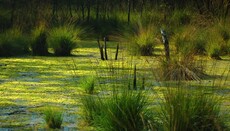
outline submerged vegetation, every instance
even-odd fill
[[[148,130],[178,131],[189,130],[215,130],[220,131],[230,129],[229,103],[230,61],[230,0],[187,1],[179,0],[175,1],[149,0],[129,0],[125,1],[119,0],[70,0],[66,1],[58,0],[32,0],[28,1],[18,0],[0,0],[0,126],[0,130],[38,130],[46,128],[69,130],[133,130],[137,131]]]

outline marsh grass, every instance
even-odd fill
[[[83,106],[85,113],[84,117],[85,116],[87,116],[88,120],[91,120],[93,126],[98,130],[110,130],[114,131],[119,130],[141,130],[154,129],[156,125],[154,122],[154,118],[153,118],[150,110],[148,110],[147,105],[148,107],[147,96],[142,92],[136,92],[128,90],[114,93],[113,91],[113,95],[109,97],[99,97],[99,95],[96,99],[92,96],[88,96],[84,98],[83,99]]]
[[[82,79],[81,79],[80,83],[80,87],[84,89],[87,94],[94,94],[95,92],[95,80],[96,80],[95,76],[89,76],[87,77],[86,77]]]
[[[29,54],[29,42],[28,38],[24,35],[22,33],[19,29],[11,29],[1,34],[0,35],[0,56],[15,56]]]
[[[224,55],[225,55],[229,53],[229,47],[230,47],[228,43],[230,35],[229,34],[228,26],[225,26],[220,23],[216,23],[216,24],[209,28],[208,31],[208,41],[207,50],[209,54],[209,56],[215,59],[219,59],[220,61],[221,57],[219,56]]]
[[[44,28],[46,27],[41,27],[43,26],[39,27],[33,30],[32,33],[32,37],[31,44],[32,54],[35,55],[43,56],[48,55],[48,48],[47,37],[47,33]]]
[[[224,129],[224,124],[222,118],[220,114],[220,106],[222,102],[221,99],[216,96],[217,95],[207,93],[204,89],[190,89],[181,87],[177,87],[176,89],[169,88],[163,93],[164,95],[164,101],[162,104],[161,109],[160,118],[163,122],[163,126],[168,130],[173,131],[196,130],[206,131],[215,130],[219,131]]]
[[[205,66],[203,60],[197,61],[196,62],[194,55],[192,54],[190,54],[184,57],[174,57],[170,62],[164,61],[166,60],[161,59],[161,69],[160,69],[162,73],[161,78],[164,80],[173,80],[177,81],[184,80],[198,80],[198,81],[206,77],[207,76],[205,72]]]
[[[94,123],[95,119],[95,116],[100,116],[101,114],[101,109],[103,109],[101,100],[96,96],[90,95],[85,95],[87,96],[83,96],[81,99],[82,106],[83,112],[83,117],[84,121],[86,121],[89,125],[93,125],[95,122]]]
[[[198,27],[192,25],[188,25],[184,27],[173,37],[173,41],[175,43],[176,53],[177,53],[183,56],[185,56],[188,54],[190,54],[205,55],[207,52],[206,48],[208,43],[207,36],[207,32],[203,31],[206,29],[198,29]]]
[[[69,56],[71,55],[71,51],[77,47],[77,43],[80,39],[79,37],[82,32],[83,34],[83,30],[76,28],[75,28],[72,26],[62,26],[60,27],[56,27],[52,29],[49,33],[48,41],[49,47],[53,48],[56,56]]]
[[[63,121],[63,112],[59,109],[53,107],[49,107],[45,109],[44,112],[44,116],[45,114],[44,118],[48,127],[52,129],[56,129],[56,128],[60,129]]]
[[[154,25],[152,24],[143,24],[140,22],[139,22],[135,24],[134,23],[131,29],[127,29],[124,34],[120,36],[124,43],[125,42],[127,46],[127,50],[131,53],[129,54],[135,55],[148,56],[152,56],[154,52],[154,49],[157,43],[155,38],[154,38],[156,35],[156,30]]]
[[[143,92],[124,91],[119,94],[115,94],[104,103],[105,107],[102,112],[102,116],[97,117],[96,121],[96,125],[100,128],[98,129],[107,130],[147,130],[153,128],[154,124],[155,124],[149,110],[147,108],[148,105],[147,98]]]
[[[176,26],[178,26],[190,24],[192,17],[191,12],[190,12],[187,10],[174,10],[172,16],[170,18],[170,22],[174,24]]]

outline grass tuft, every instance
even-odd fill
[[[63,112],[59,109],[48,107],[50,108],[45,109],[44,112],[45,117],[44,118],[48,127],[54,129],[58,128],[59,129],[60,129],[63,121]]]
[[[71,51],[77,47],[77,41],[81,40],[80,39],[79,36],[83,31],[80,29],[75,29],[74,27],[70,26],[64,26],[60,27],[57,27],[52,29],[49,33],[48,42],[50,47],[54,49],[54,52],[56,56],[69,56],[71,55]]]
[[[132,91],[128,90],[130,91],[124,91],[120,93],[114,93],[112,97],[101,98],[96,99],[92,96],[85,97],[85,99],[83,99],[83,104],[84,110],[86,114],[96,128],[96,129],[101,130],[109,130],[113,131],[122,130],[152,130],[157,126],[154,122],[153,116],[151,111],[147,108],[148,104],[146,95],[142,92],[136,92]]]
[[[167,130],[174,131],[195,130],[207,131],[214,130],[223,130],[224,126],[220,115],[220,109],[221,101],[215,95],[206,93],[201,89],[194,89],[196,90],[181,88],[180,87],[176,89],[169,89],[165,92],[164,93],[164,101],[162,105],[162,111],[160,114],[161,118],[163,121],[163,125],[166,129]]]
[[[85,89],[85,92],[88,94],[94,94],[95,86],[95,77],[93,76],[88,76],[90,77],[83,78],[80,83],[81,88]]]
[[[194,57],[192,53],[191,55],[187,55],[186,57],[180,57],[172,59],[170,62],[164,61],[166,60],[161,60],[161,66],[162,76],[163,80],[174,80],[178,81],[183,80],[200,80],[204,77],[206,76],[204,70],[204,65],[202,61],[196,62]]]
[[[133,55],[136,55],[149,56],[153,55],[155,46],[156,46],[155,35],[156,29],[155,31],[155,26],[151,24],[144,25],[140,23],[136,23],[138,24],[134,24],[132,28],[130,29],[131,30],[127,29],[125,34],[123,34],[122,38],[127,44],[127,48],[129,52]]]
[[[29,42],[28,38],[24,35],[23,35],[21,31],[17,29],[13,29],[9,30],[4,33],[0,34],[0,56],[13,56],[24,55],[29,53]]]
[[[40,28],[35,28],[37,29],[33,30],[32,35],[32,42],[31,44],[32,54],[35,55],[43,56],[48,55],[48,50],[47,37],[47,33],[44,28],[45,27],[38,27]]]

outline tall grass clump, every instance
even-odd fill
[[[80,87],[84,89],[87,94],[94,94],[95,88],[95,77],[93,76],[89,76],[85,78],[83,78],[80,82]]]
[[[228,45],[229,37],[229,31],[227,27],[226,29],[223,25],[219,24],[218,24],[213,26],[208,29],[208,41],[207,50],[210,56],[211,57],[215,59],[221,59],[220,55],[226,55],[228,52],[230,46]]]
[[[128,52],[129,50],[131,54],[134,55],[150,56],[153,55],[155,46],[156,46],[156,41],[155,36],[156,31],[154,25],[150,24],[142,25],[144,24],[139,23],[138,24],[134,24],[132,28],[127,30],[123,37],[124,37],[126,44],[127,42],[127,46]]]
[[[221,118],[220,111],[221,100],[218,98],[213,94],[209,94],[205,93],[205,91],[201,89],[193,89],[179,88],[181,87],[174,89],[168,89],[168,90],[164,92],[164,101],[162,104],[162,110],[160,114],[160,119],[162,120],[163,126],[167,129],[165,130],[176,131],[193,131],[197,130],[204,131],[219,131],[223,130],[224,126],[224,125]]]
[[[100,98],[96,100],[91,98],[87,98],[88,102],[89,100],[91,104],[88,108],[88,104],[83,103],[83,107],[87,107],[86,111],[90,112],[91,116],[93,119],[93,126],[97,128],[95,129],[108,131],[108,130],[112,131],[125,130],[137,130],[135,131],[144,130],[153,130],[156,126],[155,122],[154,124],[153,113],[152,115],[149,109],[148,111],[148,106],[147,97],[141,92],[127,91],[126,91],[119,93],[115,93],[112,97]]]
[[[82,107],[83,113],[83,117],[84,121],[88,123],[89,125],[93,125],[95,122],[95,118],[96,116],[100,116],[102,112],[103,107],[102,102],[99,98],[100,97],[96,97],[92,95],[85,95],[87,96],[83,96],[81,99],[81,102],[83,106]]]
[[[0,56],[11,56],[24,55],[29,53],[29,41],[25,34],[24,36],[23,33],[18,29],[10,29],[12,30],[7,30],[7,31],[1,34],[0,35]]]
[[[34,31],[33,29],[32,35],[32,39],[31,44],[32,54],[35,55],[43,56],[48,55],[48,48],[47,37],[47,33],[44,28],[45,27],[38,27],[40,28],[36,28]]]
[[[82,32],[82,30],[80,29],[75,29],[74,27],[70,26],[60,26],[62,27],[57,27],[52,29],[49,33],[48,41],[49,47],[53,48],[55,56],[69,56],[71,55],[71,51],[77,47],[77,43],[80,39],[79,36]]]
[[[190,24],[192,17],[191,12],[190,12],[187,10],[174,10],[170,19],[170,21],[173,25],[178,26]]]
[[[146,96],[141,92],[125,91],[120,94],[116,94],[103,103],[104,104],[106,108],[102,109],[102,113],[101,116],[98,116],[95,122],[96,125],[99,129],[104,130],[118,131],[119,130],[134,130],[138,131],[145,130],[153,130],[155,126],[153,121],[152,115],[148,109],[148,104]]]
[[[45,114],[44,118],[48,127],[54,129],[60,129],[63,121],[63,113],[60,109],[49,107],[50,108],[46,108],[44,111],[44,116]]]
[[[230,54],[230,28],[229,30],[230,26],[228,25],[224,25],[226,26],[221,25],[219,28],[219,32],[223,40],[223,43],[221,45],[221,50],[220,48],[221,52],[221,56],[222,55]]]
[[[194,56],[194,54],[188,54],[187,56],[179,57],[181,56],[175,57],[168,62],[164,60],[160,60],[161,64],[160,67],[160,71],[163,72],[161,75],[162,80],[178,80],[176,81],[185,80],[200,80],[207,76],[205,72],[205,65],[203,60],[196,60]]]
[[[201,54],[203,55],[207,53],[206,49],[207,41],[208,43],[206,32],[205,34],[204,29],[197,29],[197,27],[193,26],[190,25],[185,27],[180,31],[173,37],[175,45],[176,51],[176,53],[181,54],[179,55],[185,56],[192,53],[195,54]]]

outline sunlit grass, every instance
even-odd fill
[[[145,75],[147,88],[152,91],[150,98],[154,98],[154,105],[161,98],[163,97],[162,91],[166,89],[162,83],[157,81],[157,74],[153,71],[158,67],[159,63],[156,57],[147,57],[139,56],[131,57],[127,56],[125,52],[120,53],[117,61],[112,60],[108,61],[101,61],[99,51],[95,42],[89,41],[90,47],[85,46],[83,45],[88,43],[82,43],[83,48],[79,48],[73,51],[74,56],[70,57],[30,57],[0,58],[0,64],[6,64],[6,66],[0,66],[0,104],[1,108],[0,110],[1,114],[6,113],[4,109],[12,106],[15,110],[24,105],[31,114],[25,115],[18,113],[16,117],[24,117],[29,120],[24,122],[28,124],[32,113],[41,112],[40,108],[49,105],[65,107],[65,111],[71,111],[79,114],[80,112],[74,108],[78,108],[80,104],[80,99],[84,94],[85,90],[78,85],[81,78],[94,74],[98,77],[99,82],[95,84],[95,89],[98,89],[97,94],[104,93],[104,92],[100,90],[109,91],[114,88],[111,88],[114,83],[121,87],[122,82],[127,82],[131,80],[134,66],[136,64],[138,77],[139,81]],[[215,90],[219,91],[219,95],[224,97],[222,109],[230,109],[228,90],[229,92],[229,84],[230,78],[228,74],[230,57],[225,56],[223,61],[219,61],[208,59],[206,73],[212,76],[222,76],[225,78],[217,77],[215,83],[217,85],[223,85],[225,80],[225,86],[219,88],[215,88]],[[9,116],[7,119],[0,115],[0,127],[6,126],[8,127],[12,127],[16,125],[20,125],[25,126],[26,124],[20,123],[21,119],[17,119],[13,120],[16,116]],[[112,58],[113,56],[115,50],[112,45],[108,50]],[[203,81],[203,83],[213,85],[212,78]],[[39,127],[44,126],[44,123],[37,123]],[[68,121],[64,121],[63,124],[68,125]],[[69,123],[72,124],[78,125],[75,123]],[[156,52],[156,53],[160,54],[162,53]],[[10,109],[9,112],[13,112]]]

